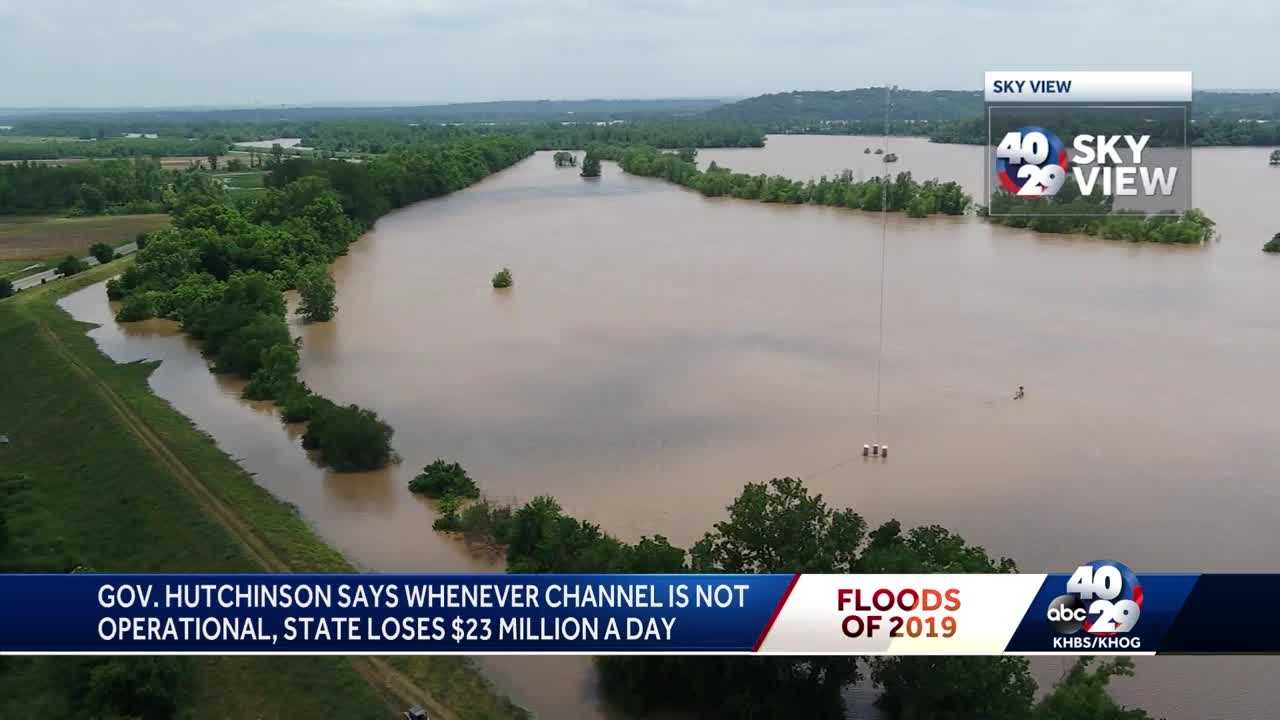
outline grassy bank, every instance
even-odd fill
[[[55,305],[58,296],[118,273],[129,260],[121,260],[0,302],[0,433],[8,433],[12,444],[0,448],[0,507],[9,542],[0,544],[0,560],[6,570],[67,571],[79,565],[99,571],[340,571],[352,569],[339,553],[323,543],[291,507],[271,496],[207,437],[146,386],[152,364],[117,364],[101,354],[80,324]],[[442,718],[499,718],[519,715],[463,658],[279,658],[205,657],[178,660],[181,716],[220,718],[273,718],[298,717],[385,718],[408,701],[422,702]],[[86,660],[75,658],[8,658],[0,675],[0,717],[70,717],[78,714],[76,684]]]

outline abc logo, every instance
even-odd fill
[[[1056,631],[1063,634],[1074,634],[1080,630],[1088,616],[1087,611],[1078,596],[1071,594],[1065,594],[1057,597],[1049,603],[1046,618],[1053,626]]]

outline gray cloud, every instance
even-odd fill
[[[1198,87],[1277,87],[1280,62],[1280,7],[1270,0],[1243,0],[1231,4],[1058,2],[1029,9],[1023,2],[925,0],[862,3],[662,0],[571,0],[468,2],[445,0],[227,0],[216,3],[184,3],[162,0],[109,3],[84,0],[0,1],[0,106],[200,105],[348,102],[433,102],[496,99],[749,95],[793,89],[841,89],[889,82],[912,88],[978,88],[986,68],[1194,69]]]

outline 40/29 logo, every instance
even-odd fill
[[[1108,636],[1130,632],[1139,620],[1143,601],[1143,589],[1135,573],[1122,563],[1108,560],[1100,560],[1078,567],[1066,583],[1066,593],[1057,597],[1048,604],[1047,619],[1060,634],[1073,635],[1082,630],[1093,635]]]
[[[1019,196],[1036,198],[1053,196],[1062,188],[1067,178],[1068,156],[1065,145],[1053,132],[1037,126],[1027,126],[1006,134],[996,149],[996,173],[1002,187],[1009,192]]]

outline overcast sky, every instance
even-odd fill
[[[0,0],[0,107],[242,105],[356,102],[428,103],[481,100],[745,96],[796,89],[841,89],[890,83],[912,88],[980,89],[983,70],[1031,68],[1084,69],[1191,69],[1198,88],[1280,88],[1280,0],[1133,2],[1059,0],[1045,3],[928,0],[887,2],[759,2],[752,0],[538,0],[203,0]]]

